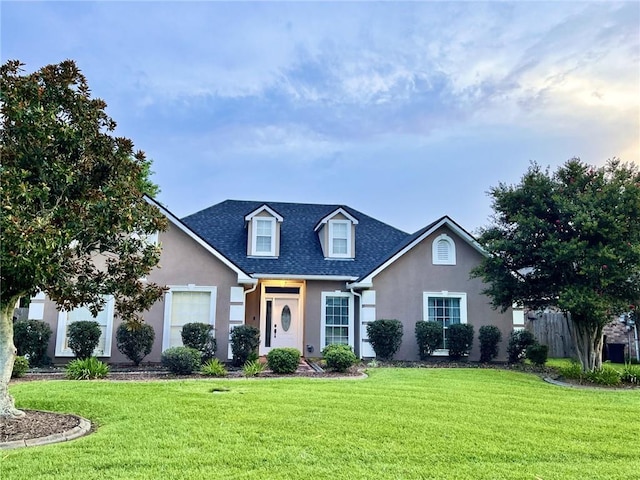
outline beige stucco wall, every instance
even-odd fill
[[[415,360],[419,358],[415,335],[415,323],[423,319],[423,292],[463,292],[467,294],[467,322],[474,326],[475,335],[470,360],[475,361],[479,359],[478,331],[481,326],[491,324],[499,327],[503,336],[498,360],[506,360],[506,343],[512,327],[512,314],[510,310],[503,314],[491,308],[488,297],[480,294],[484,287],[480,279],[469,279],[469,271],[480,262],[481,254],[446,227],[442,227],[397,260],[373,279],[373,288],[376,292],[376,319],[388,318],[397,319],[403,323],[404,332],[402,344],[395,358],[402,360]],[[454,240],[456,247],[456,265],[432,265],[432,241],[443,232]]]
[[[322,292],[345,291],[345,281],[306,281],[306,293],[304,311],[304,343],[303,347],[305,350],[303,354],[310,357],[320,357],[322,348],[321,343],[322,296]],[[313,346],[313,352],[309,353],[307,350],[307,345]]]
[[[158,239],[163,248],[159,267],[150,273],[147,280],[163,285],[185,286],[191,284],[198,286],[217,286],[215,324],[219,358],[226,360],[227,355],[228,337],[230,290],[231,286],[237,286],[237,274],[179,229],[170,224],[166,232],[161,232]],[[155,303],[149,311],[144,313],[145,322],[155,327],[156,337],[152,351],[143,362],[160,362],[163,334],[165,301],[163,297]],[[69,357],[54,357],[55,349],[55,340],[58,324],[58,312],[55,304],[48,299],[45,303],[44,320],[50,324],[54,334],[50,342],[48,354],[54,359],[54,363],[62,363],[68,361]],[[110,363],[131,363],[128,359],[117,350],[115,333],[120,321],[116,316],[113,322],[111,356],[102,358]]]

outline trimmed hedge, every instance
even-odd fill
[[[95,321],[75,321],[77,322],[70,323],[67,330],[69,339],[68,343],[69,347],[78,359],[86,359],[91,357],[99,342],[101,332],[99,324]]]
[[[537,343],[529,346],[526,350],[526,357],[534,364],[538,366],[542,366],[546,363],[548,356],[548,346]]]
[[[201,355],[199,351],[188,347],[181,346],[179,347],[173,347],[166,350],[162,353],[161,361],[162,365],[168,369],[172,373],[178,375],[188,375],[200,368],[201,362]]]
[[[480,362],[486,363],[490,362],[497,357],[499,350],[498,344],[502,341],[502,335],[498,327],[491,325],[485,325],[480,327],[479,331],[480,353]]]
[[[357,358],[350,345],[342,344],[330,344],[323,349],[322,352],[327,368],[339,372],[345,372],[357,362]]]
[[[297,369],[300,362],[301,352],[294,348],[284,347],[286,348],[273,348],[267,355],[267,362],[268,366],[274,373],[283,374],[287,374],[294,373]]]
[[[454,324],[449,327],[447,333],[449,357],[454,360],[459,360],[464,356],[468,355],[472,346],[474,334],[474,329],[472,325],[468,324]]]
[[[155,338],[155,332],[152,326],[145,323],[137,324],[131,324],[121,323],[116,330],[116,335],[117,349],[137,366],[139,365],[144,358],[151,352]]]
[[[52,334],[52,330],[46,322],[39,320],[19,320],[14,323],[14,334],[13,336],[14,344],[17,350],[17,355],[27,357],[32,368],[47,365],[52,361],[46,354],[49,340]]]
[[[258,328],[247,325],[241,325],[233,328],[231,335],[231,345],[233,360],[233,364],[236,366],[243,366],[251,356],[255,356],[257,359],[257,352],[260,342],[260,332]]]
[[[367,325],[367,335],[377,358],[383,360],[390,360],[397,351],[401,344],[403,333],[403,325],[399,320],[393,319],[381,319],[373,321]]]
[[[510,363],[519,363],[524,360],[526,353],[526,349],[530,346],[535,344],[536,342],[534,335],[527,330],[514,330],[510,335],[509,342],[507,347],[508,361]]]
[[[23,356],[16,356],[14,362],[12,370],[11,378],[20,378],[24,376],[27,372],[29,368],[29,361]]]
[[[181,336],[184,346],[195,349],[201,352],[201,360],[204,362],[214,357],[217,349],[217,343],[214,337],[214,327],[209,324],[197,322],[192,322],[184,325],[181,332]]]
[[[417,321],[415,328],[415,335],[418,346],[419,354],[421,360],[427,360],[439,346],[441,346],[443,339],[443,329],[441,324],[437,322],[427,321]]]

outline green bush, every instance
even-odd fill
[[[91,357],[99,342],[101,332],[99,324],[94,321],[76,321],[68,325],[68,343],[69,347],[78,359],[86,359]]]
[[[403,326],[401,322],[395,319],[380,319],[372,322],[367,325],[367,335],[377,358],[383,360],[390,360],[397,351],[401,344],[403,333]]]
[[[580,364],[576,361],[572,361],[570,365],[560,367],[559,370],[561,376],[567,379],[582,379],[583,375],[582,368]]]
[[[625,366],[621,374],[621,381],[627,383],[635,384],[636,385],[640,385],[640,365],[634,365],[629,362],[625,364]]]
[[[200,368],[201,360],[201,355],[199,351],[188,347],[181,346],[179,347],[171,347],[163,352],[161,358],[161,364],[165,367],[172,373],[178,375],[187,375]]]
[[[487,363],[491,362],[495,358],[497,357],[499,349],[498,345],[502,339],[502,335],[498,327],[491,325],[480,326],[478,339],[480,343],[480,362]]]
[[[252,354],[256,353],[260,343],[260,332],[258,328],[247,325],[241,325],[234,328],[231,333],[231,347],[234,366],[244,365]]]
[[[137,366],[139,365],[144,358],[151,352],[155,338],[155,331],[151,325],[144,323],[139,323],[131,324],[121,323],[116,330],[117,349]]]
[[[50,359],[46,354],[49,340],[52,334],[52,330],[46,322],[39,320],[19,320],[14,323],[14,344],[17,350],[17,355],[26,357],[32,367],[36,367],[50,364]]]
[[[217,359],[212,359],[206,362],[202,367],[200,371],[203,375],[218,377],[225,377],[228,373],[228,372],[224,365]]]
[[[77,358],[68,363],[65,370],[67,378],[73,380],[84,380],[105,378],[109,372],[109,366],[95,357],[81,359]]]
[[[527,347],[528,347],[536,343],[534,335],[530,332],[526,330],[519,330],[517,331],[513,330],[510,336],[507,351],[509,363],[518,363],[523,361],[525,357]]]
[[[214,337],[214,328],[212,325],[204,323],[195,322],[193,323],[188,323],[183,326],[181,333],[182,340],[185,347],[193,348],[201,352],[201,358],[203,362],[208,360],[214,357],[216,352],[217,346],[216,340]]]
[[[250,377],[257,376],[265,370],[265,365],[258,360],[252,360],[246,362],[243,367],[243,375],[246,377]]]
[[[342,344],[330,344],[323,349],[322,352],[327,368],[340,372],[345,372],[357,362],[357,358],[353,351],[352,347],[350,345]]]
[[[11,376],[11,378],[20,378],[24,376],[27,372],[29,368],[29,361],[23,356],[16,356],[15,358]]]
[[[435,322],[417,321],[415,328],[415,333],[419,351],[420,360],[426,360],[433,354],[434,350],[442,346],[443,336],[442,324]]]
[[[618,386],[621,382],[621,374],[615,369],[611,367],[605,365],[601,368],[588,372],[584,373],[584,378],[593,383],[608,386]]]
[[[534,364],[538,366],[542,366],[546,363],[548,356],[548,346],[537,343],[529,346],[526,350],[526,358],[530,360]]]
[[[274,373],[281,374],[287,374],[294,373],[297,369],[300,362],[301,352],[294,348],[273,348],[267,355],[267,362],[268,366]]]
[[[447,333],[449,356],[452,360],[459,360],[464,356],[468,355],[472,346],[474,334],[474,327],[469,324],[453,324],[448,328]]]

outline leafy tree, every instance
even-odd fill
[[[1,131],[0,203],[2,210],[0,217],[0,261],[2,266],[0,293],[0,416],[21,416],[8,392],[8,385],[15,354],[12,315],[18,299],[43,291],[65,310],[86,305],[95,315],[104,307],[106,295],[115,295],[117,312],[124,322],[142,322],[139,312],[148,309],[162,294],[164,287],[139,281],[159,262],[160,248],[145,241],[145,236],[165,228],[166,222],[157,207],[146,201],[142,193],[152,193],[149,176],[149,162],[142,151],[134,152],[131,140],[111,135],[117,124],[105,114],[106,102],[91,97],[86,80],[72,60],[47,66],[31,74],[23,74],[20,61],[9,61],[0,67]]]
[[[601,168],[594,168],[577,159],[570,159],[553,174],[533,163],[518,185],[501,184],[490,190],[495,214],[493,225],[483,230],[479,240],[490,253],[471,274],[489,283],[485,293],[491,297],[493,306],[505,310],[516,302],[532,309],[554,308],[564,312],[583,371],[590,371],[601,367],[602,329],[615,316],[626,311],[640,296],[640,174],[637,166],[614,159]]]

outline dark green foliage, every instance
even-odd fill
[[[630,363],[626,363],[621,375],[621,379],[623,382],[638,385],[640,385],[640,365],[633,365]]]
[[[253,360],[248,360],[243,366],[242,370],[245,377],[252,377],[257,376],[264,371],[266,367],[265,364],[261,363],[259,359]]]
[[[204,375],[218,377],[225,377],[228,373],[226,367],[221,363],[219,359],[215,358],[208,361],[202,365],[200,372]]]
[[[449,356],[452,360],[459,360],[464,356],[468,355],[472,346],[474,334],[474,329],[472,325],[468,324],[453,324],[448,328],[447,333]]]
[[[485,293],[491,297],[493,305],[505,311],[516,303],[533,310],[549,308],[568,313],[578,359],[585,371],[601,367],[602,329],[615,316],[626,312],[640,297],[640,169],[632,163],[624,164],[615,158],[599,169],[572,158],[553,174],[534,163],[516,185],[501,184],[489,191],[493,200],[494,224],[484,230],[478,240],[489,253],[472,273],[488,284]]]
[[[367,324],[367,335],[377,358],[383,360],[390,360],[399,348],[401,344],[403,333],[403,325],[399,320],[393,319],[380,319]]]
[[[593,371],[585,372],[584,378],[593,383],[606,386],[616,386],[620,384],[622,380],[621,374],[615,369],[604,364],[600,369],[594,369]]]
[[[526,358],[530,360],[534,364],[538,366],[542,366],[546,363],[548,356],[548,346],[537,343],[535,343],[526,348]]]
[[[91,357],[99,342],[101,331],[98,323],[94,321],[77,321],[69,324],[68,329],[69,347],[78,359],[85,359]]]
[[[254,354],[257,356],[257,352],[260,342],[260,332],[258,328],[247,325],[241,325],[233,328],[231,335],[231,344],[233,360],[233,364],[236,366],[241,366],[245,364],[250,357]]]
[[[11,378],[20,378],[24,376],[27,372],[29,368],[29,361],[23,356],[16,356],[12,371]]]
[[[287,374],[294,373],[297,369],[300,362],[301,352],[294,348],[273,348],[267,355],[267,362],[268,366],[274,373],[283,374]]]
[[[46,355],[49,340],[52,334],[52,330],[46,322],[39,320],[19,320],[14,323],[14,331],[13,338],[15,346],[17,350],[17,355],[27,357],[31,366],[36,367],[50,364],[50,358]]]
[[[478,339],[480,343],[480,362],[487,363],[492,361],[498,354],[499,349],[498,345],[502,339],[502,335],[498,327],[491,325],[480,326]]]
[[[443,328],[441,324],[437,322],[432,322],[420,321],[416,323],[415,331],[416,339],[418,346],[420,358],[422,360],[427,360],[432,355],[433,351],[441,346],[443,341]]]
[[[342,344],[331,344],[322,349],[322,354],[326,363],[327,368],[340,372],[345,372],[357,362],[357,358],[350,345]]]
[[[510,336],[507,348],[508,360],[509,363],[518,363],[523,361],[525,357],[527,348],[536,343],[534,335],[527,330],[519,330],[517,331],[513,330]]]
[[[66,367],[65,371],[67,379],[76,380],[85,380],[105,378],[109,372],[109,366],[95,357],[82,358],[78,358],[71,361]]]
[[[129,359],[137,366],[139,365],[144,358],[151,352],[155,337],[155,332],[152,326],[148,324],[136,322],[131,324],[125,323],[121,323],[116,331],[117,349]]]
[[[214,337],[214,327],[209,324],[195,322],[185,324],[182,329],[181,335],[184,346],[196,349],[201,352],[202,362],[205,362],[215,356],[217,345],[216,339]]]
[[[188,375],[200,368],[201,362],[201,354],[197,349],[181,346],[179,347],[172,347],[166,350],[162,353],[161,360],[162,365],[168,369],[172,373],[178,375]]]

